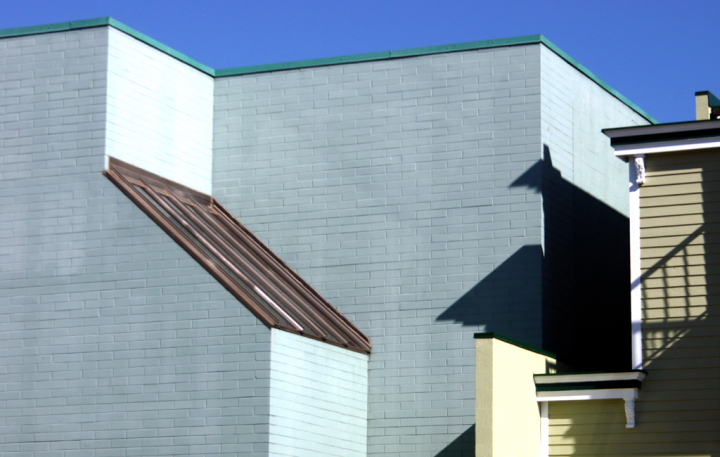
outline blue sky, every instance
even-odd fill
[[[0,29],[11,28],[109,16],[213,68],[223,68],[492,39],[542,34],[606,82],[661,122],[674,122],[694,119],[694,92],[708,89],[720,96],[720,61],[717,57],[716,19],[720,17],[720,2],[701,0],[682,2],[664,0],[578,1],[390,0],[313,0],[235,1],[227,0],[181,1],[23,0],[0,0]]]

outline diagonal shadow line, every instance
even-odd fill
[[[703,224],[698,228],[684,240],[674,248],[667,254],[660,259],[651,267],[646,270],[640,277],[633,279],[631,288],[634,289],[639,285],[642,280],[646,279],[655,272],[657,271],[671,259],[681,251],[687,247],[693,241],[698,237],[705,232],[705,224]]]

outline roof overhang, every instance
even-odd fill
[[[701,149],[720,148],[720,120],[711,120],[707,121],[696,121],[610,129],[604,129],[603,133],[610,138],[616,156],[628,161],[631,156],[670,152],[678,152]]]

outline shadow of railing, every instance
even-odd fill
[[[636,404],[636,425],[634,429],[624,429],[624,415],[620,404],[601,421],[594,422],[578,416],[576,411],[562,415],[551,413],[551,419],[568,423],[562,436],[563,449],[573,448],[579,454],[612,455],[671,455],[681,457],[720,457],[720,442],[718,428],[720,421],[720,216],[720,196],[714,183],[720,172],[720,163],[709,161],[703,153],[686,152],[681,155],[665,156],[665,161],[647,161],[647,182],[641,190],[641,217],[642,275],[633,282],[642,284],[642,321],[643,369],[648,373]],[[693,175],[688,186],[680,179],[683,174]],[[661,180],[670,175],[674,176],[664,185]],[[560,407],[557,411],[571,411]]]

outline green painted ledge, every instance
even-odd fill
[[[30,35],[104,26],[111,26],[213,77],[235,76],[275,71],[383,60],[461,51],[484,49],[496,47],[535,44],[543,44],[567,62],[652,124],[658,124],[659,122],[624,96],[615,90],[578,62],[571,57],[542,35],[533,35],[513,38],[478,41],[456,44],[372,53],[271,64],[231,68],[215,70],[185,55],[110,17],[68,22],[47,25],[0,30],[0,38]]]
[[[539,354],[547,356],[552,358],[557,359],[556,354],[519,341],[494,332],[485,332],[481,333],[475,333],[474,336],[475,339],[496,339]]]

